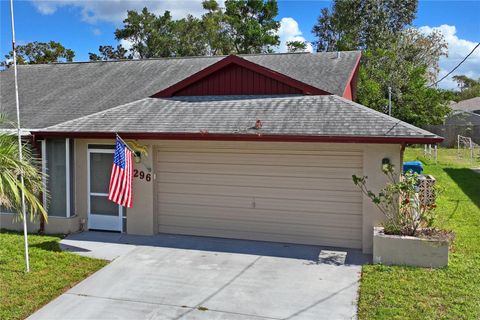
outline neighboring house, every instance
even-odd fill
[[[425,129],[435,133],[444,137],[446,139],[440,144],[445,147],[454,147],[457,145],[458,135],[470,137],[475,143],[480,144],[480,97],[479,97],[457,102],[451,102],[450,105],[452,111],[445,119],[444,123],[440,125],[431,125],[425,126]]]
[[[454,110],[475,113],[480,115],[480,97],[477,97],[465,100],[464,100],[457,103],[453,101],[450,105],[450,107]]]
[[[51,195],[47,232],[75,232],[80,228],[148,235],[160,232],[359,248],[371,253],[373,226],[380,223],[382,216],[368,198],[353,185],[352,175],[367,175],[372,188],[377,191],[386,181],[381,169],[383,162],[390,161],[400,171],[404,147],[408,144],[440,142],[443,138],[354,102],[360,52],[341,52],[338,56],[334,53],[280,54],[159,59],[113,62],[99,62],[20,66],[18,70],[23,127],[30,131],[32,142],[42,154],[43,168],[49,176],[48,186]],[[115,134],[146,148],[148,152],[135,167],[133,208],[126,210],[107,200]],[[12,70],[0,73],[2,110],[13,116],[15,108]],[[0,223],[4,226],[15,227],[10,214],[2,214]]]
[[[451,113],[445,120],[445,124],[447,125],[451,125],[468,126],[480,125],[480,114],[478,114],[471,112],[454,110]]]

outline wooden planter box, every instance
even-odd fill
[[[373,262],[388,265],[401,265],[421,267],[431,267],[433,268],[444,267],[448,265],[448,259],[449,243],[445,240],[436,240],[426,239],[408,236],[385,235],[382,227],[374,227],[373,250]]]

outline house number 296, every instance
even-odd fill
[[[137,178],[148,181],[148,182],[151,181],[151,174],[149,173],[145,173],[144,171],[140,170],[134,169],[134,177]]]

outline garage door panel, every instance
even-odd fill
[[[297,224],[301,221],[305,221],[309,225],[316,226],[345,227],[358,229],[361,224],[362,219],[359,215],[299,211],[263,209],[257,208],[230,208],[202,205],[190,205],[168,204],[163,203],[158,206],[162,213],[160,224],[166,223],[168,217],[177,216],[195,218],[199,217],[209,219],[220,219],[233,221],[242,220],[253,222],[264,222],[275,221],[275,223],[292,224]]]
[[[362,175],[362,153],[357,150],[313,150],[312,145],[305,144],[306,150],[274,150],[275,144],[264,144],[262,149],[257,143],[251,143],[252,148],[209,148],[191,147],[183,149],[179,147],[157,148],[156,176],[156,207],[160,232],[287,242],[360,248],[362,235],[362,195],[350,179],[353,174]]]
[[[291,239],[301,234],[317,234],[334,239],[347,239],[358,240],[361,236],[361,229],[357,228],[336,227],[328,226],[305,225],[301,224],[288,224],[270,221],[266,222],[258,221],[250,221],[242,219],[232,220],[227,220],[215,218],[197,217],[173,215],[163,215],[161,225],[169,226],[173,227],[178,226],[216,229],[219,230],[244,231],[246,235],[250,238],[262,233],[278,233],[288,235]]]
[[[318,245],[337,247],[355,248],[360,249],[361,245],[357,239],[347,239],[329,238],[320,234],[318,235],[307,235],[303,236],[301,235],[289,236],[284,234],[274,233],[260,233],[258,234],[252,233],[248,235],[243,231],[211,229],[212,228],[199,229],[196,227],[186,227],[184,226],[180,227],[162,226],[158,232],[166,233],[192,235],[203,236],[208,235],[214,237],[218,237],[253,240],[268,241],[303,244]]]
[[[195,163],[191,164],[183,163],[165,163],[161,162],[157,168],[157,172],[184,172],[193,173],[216,174],[252,175],[267,176],[286,176],[318,178],[336,178],[351,179],[352,174],[360,175],[363,172],[359,169],[331,168],[309,167],[283,166],[270,166],[261,164],[261,162],[255,166],[251,165],[238,165],[216,164],[203,164]]]
[[[181,183],[196,184],[219,185],[242,186],[252,186],[253,178],[255,186],[260,187],[285,187],[301,189],[340,191],[358,191],[357,187],[353,184],[351,177],[342,179],[338,178],[319,178],[297,177],[284,177],[260,176],[245,175],[213,174],[191,173],[181,173],[159,172],[157,175],[157,181],[161,183]]]
[[[157,200],[157,205],[160,206],[164,204],[193,205],[194,206],[210,205],[225,208],[242,208],[251,207],[252,200],[251,197],[230,196],[212,195],[183,194],[181,193],[168,193],[163,191],[158,193]]]
[[[238,155],[247,154],[254,154],[262,156],[267,155],[301,155],[330,156],[340,156],[362,158],[362,151],[344,149],[346,150],[330,149],[321,150],[295,149],[280,149],[270,146],[265,145],[261,146],[260,145],[256,148],[236,148],[226,147],[224,148],[198,147],[190,145],[186,148],[181,146],[175,147],[162,147],[158,149],[156,154],[158,159],[167,153],[174,153],[180,156],[181,155],[187,153],[194,154],[194,156],[202,154],[240,154]]]
[[[332,213],[357,215],[361,215],[361,208],[357,203],[309,200],[295,200],[291,199],[283,201],[285,199],[273,199],[256,197],[253,201],[251,197],[226,196],[214,195],[190,195],[175,193],[170,193],[160,192],[157,197],[158,205],[165,204],[192,205],[197,206],[207,205],[226,208],[251,208],[254,201],[256,209],[279,210],[285,210],[307,212]]]
[[[275,155],[262,155],[262,161],[266,164],[272,165],[299,166],[328,167],[361,168],[362,164],[361,158],[348,156],[330,155],[303,155],[300,157],[297,155],[290,155],[279,154]],[[197,153],[185,152],[183,153],[165,152],[160,156],[162,163],[192,163],[192,159],[196,163],[215,164],[259,165],[258,158],[255,153],[243,153],[239,154],[223,153],[211,154],[213,153]]]
[[[345,192],[318,190],[298,189],[272,188],[264,187],[248,187],[228,186],[206,185],[183,184],[163,183],[158,183],[158,187],[161,192],[188,194],[222,195],[230,196],[231,195],[255,198],[258,197],[280,199],[302,199],[309,200],[313,199],[327,201],[339,201],[360,203],[362,200],[360,192]]]

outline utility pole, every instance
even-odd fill
[[[17,134],[18,138],[19,158],[20,162],[24,161],[23,160],[23,156],[21,134],[20,109],[19,105],[18,82],[17,70],[16,57],[16,53],[15,34],[14,23],[13,0],[10,0],[11,25],[12,33],[12,40],[13,62],[14,73],[15,91],[16,104],[17,122]],[[24,186],[24,179],[23,172],[20,170],[21,196],[22,205],[23,223],[24,238],[25,248],[25,252],[26,272],[29,272],[29,258],[28,245],[27,224],[26,205],[25,201]]]
[[[389,99],[388,108],[388,113],[390,117],[392,114],[392,108],[391,97],[392,91],[390,85],[388,88],[388,101]]]

